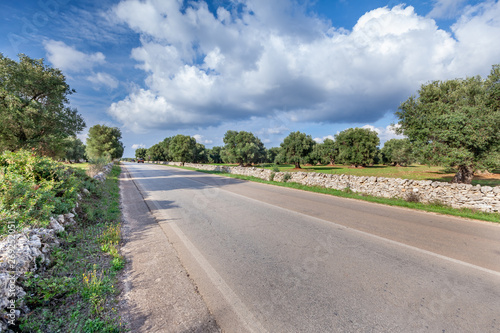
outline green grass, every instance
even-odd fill
[[[119,194],[118,177],[121,171],[118,166],[114,166],[106,181],[90,189],[91,194],[83,199],[77,211],[77,224],[60,234],[60,246],[55,248],[51,256],[52,263],[46,270],[27,274],[23,287],[27,293],[25,300],[32,313],[22,318],[15,330],[24,332],[126,332],[117,311],[118,301],[118,272],[125,264],[119,252],[121,213],[119,203]]]
[[[73,163],[69,164],[66,164],[66,165],[76,169],[85,170],[87,170],[89,166],[89,163]]]
[[[285,183],[265,180],[255,177],[230,174],[225,172],[201,170],[188,167],[178,167],[200,172],[219,175],[238,179],[291,188],[307,191],[337,196],[340,197],[356,199],[371,202],[393,206],[402,207],[443,214],[492,222],[500,223],[500,213],[489,213],[477,211],[470,209],[457,209],[438,203],[430,204],[426,204],[415,202],[411,202],[401,199],[384,198],[361,194],[350,191],[344,191],[314,186],[307,186],[296,183],[290,182]]]
[[[358,176],[368,176],[392,178],[399,178],[417,180],[429,180],[447,182],[451,181],[455,172],[453,169],[447,169],[442,167],[436,166],[414,165],[406,167],[399,167],[380,165],[368,166],[364,168],[351,168],[348,166],[302,166],[302,170],[295,170],[293,165],[273,165],[267,164],[262,167],[272,170],[277,167],[280,172],[315,172],[333,174],[342,174]],[[478,175],[472,182],[473,185],[481,185],[496,186],[500,185],[500,175],[496,169],[493,173],[498,176],[497,179],[488,178]]]

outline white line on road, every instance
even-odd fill
[[[187,237],[177,225],[175,221],[168,224],[184,244],[187,249],[205,272],[213,284],[223,296],[231,307],[234,312],[238,317],[244,326],[249,332],[264,333],[267,331],[231,288],[210,264],[207,260],[191,241]],[[154,200],[147,200],[153,203],[158,210],[157,213],[167,220],[170,219],[158,202]],[[148,192],[136,181],[137,185],[143,193]]]

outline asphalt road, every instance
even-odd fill
[[[397,208],[221,177],[159,165],[127,163],[126,167],[163,231],[174,246],[181,260],[218,323],[224,332],[500,332],[500,225],[480,222]]]

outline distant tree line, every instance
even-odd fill
[[[173,137],[169,137],[147,149],[143,148],[137,149],[135,153],[136,158],[142,158],[153,161],[168,161],[200,163],[230,163],[245,166],[264,163],[291,164],[300,169],[302,164],[326,164],[330,163],[349,164],[355,166],[364,166],[379,162],[381,153],[378,148],[379,140],[377,133],[368,129],[358,128],[351,128],[336,135],[336,140],[327,139],[322,143],[316,143],[310,136],[300,132],[293,132],[288,135],[280,146],[266,149],[260,139],[251,132],[228,130],[224,137],[224,147],[216,146],[210,149],[199,143],[193,137],[182,135],[177,135]]]

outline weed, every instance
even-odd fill
[[[115,286],[116,280],[116,271],[124,267],[125,261],[119,253],[120,231],[119,225],[120,221],[118,177],[120,170],[115,166],[105,182],[88,182],[96,186],[91,195],[83,196],[76,224],[60,234],[60,246],[54,249],[51,256],[51,266],[31,274],[27,274],[23,280],[23,286],[27,292],[25,300],[32,312],[27,316],[20,317],[19,332],[122,332],[126,331],[119,323],[119,316],[112,306],[117,303]],[[102,255],[103,251],[111,256]]]
[[[287,172],[283,175],[283,182],[286,183],[291,179],[291,174]]]
[[[125,266],[125,261],[122,256],[113,258],[111,264],[112,264],[112,268],[114,271],[118,271],[123,269]]]
[[[421,201],[420,196],[418,193],[411,191],[413,192],[408,192],[405,197],[405,199],[408,203],[409,202],[417,203]]]
[[[276,173],[277,172],[272,171],[274,172],[271,172],[269,177],[269,181],[273,181],[275,177]]]

